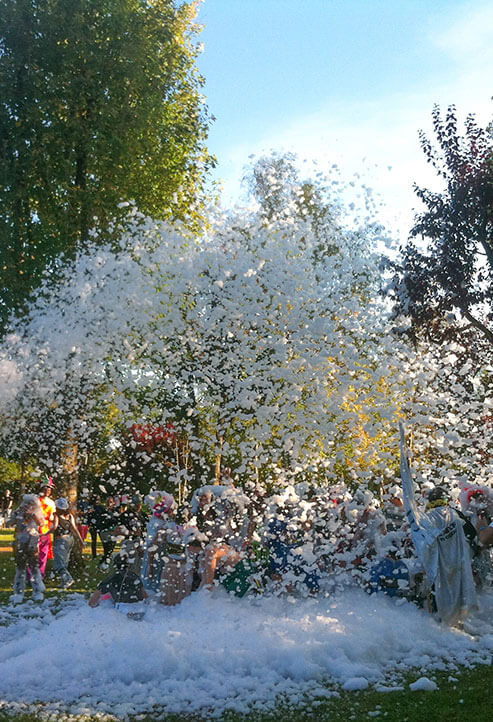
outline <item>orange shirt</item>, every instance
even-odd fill
[[[54,514],[56,510],[56,506],[53,500],[49,497],[40,497],[40,502],[43,512],[45,519],[44,523],[39,527],[39,534],[47,534],[50,529]]]

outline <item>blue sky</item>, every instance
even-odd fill
[[[406,235],[416,201],[412,191],[412,182],[431,183],[435,181],[419,150],[418,129],[429,130],[432,105],[456,103],[460,118],[473,111],[483,124],[493,117],[493,2],[446,0],[203,0],[199,12],[204,48],[198,65],[206,80],[205,93],[210,110],[216,119],[209,136],[209,148],[219,158],[217,177],[223,181],[225,201],[230,202],[241,197],[240,178],[251,156],[275,151],[293,151],[302,159],[316,160],[321,168],[337,163],[345,177],[358,172],[386,203],[381,210],[382,219],[399,235]]]

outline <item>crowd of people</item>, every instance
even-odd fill
[[[196,490],[188,504],[179,507],[170,493],[158,490],[146,496],[122,494],[105,499],[83,497],[75,514],[64,496],[53,501],[53,480],[42,480],[37,494],[26,494],[9,519],[16,530],[16,567],[13,601],[23,600],[27,579],[31,581],[35,601],[43,598],[47,558],[53,548],[53,572],[66,590],[74,582],[68,567],[73,549],[82,549],[90,533],[92,557],[97,557],[99,536],[103,550],[99,566],[104,570],[114,567],[88,600],[93,607],[105,600],[120,605],[136,605],[151,597],[168,606],[176,605],[199,588],[209,590],[219,584],[240,597],[248,593],[284,593],[295,597],[331,593],[348,584],[361,584],[369,593],[380,592],[413,600],[437,612],[444,621],[452,622],[474,605],[477,587],[492,583],[490,549],[493,543],[493,491],[486,487],[464,487],[457,498],[443,486],[426,485],[416,492],[407,487],[404,474],[403,485],[389,486],[379,498],[368,489],[359,488],[353,494],[345,484],[324,487],[290,486],[269,495],[260,485],[240,490],[228,478],[225,483],[207,485]],[[133,616],[141,614],[134,606]]]

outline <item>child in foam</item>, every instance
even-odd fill
[[[476,531],[475,544],[475,552],[473,560],[473,571],[476,584],[481,587],[489,584],[489,580],[493,575],[493,565],[489,547],[493,546],[493,527],[492,523],[493,513],[493,490],[485,486],[472,485],[468,487],[462,487],[459,497],[464,515],[470,520]]]
[[[27,568],[31,569],[31,580],[34,601],[43,601],[45,589],[39,565],[39,554],[38,547],[40,534],[39,530],[44,521],[44,514],[38,497],[33,494],[25,494],[20,505],[11,515],[8,520],[8,524],[15,527],[15,538],[14,547],[16,570],[11,601],[18,604],[23,601],[25,592]]]
[[[403,559],[404,551],[401,545],[401,538],[398,532],[390,532],[384,538],[380,546],[379,554],[370,566],[368,588],[368,592],[382,592],[391,597],[410,597],[410,576],[408,567]]]
[[[200,562],[201,586],[211,589],[213,587],[217,571],[228,573],[244,558],[248,535],[249,521],[247,512],[249,503],[249,498],[231,484],[205,486],[196,491],[192,505],[192,509],[196,514],[194,522],[197,529],[207,538],[208,542],[201,554]]]
[[[76,525],[75,520],[70,511],[68,500],[63,497],[56,500],[56,511],[53,524],[54,548],[54,556],[53,571],[59,575],[63,588],[66,589],[70,587],[74,581],[68,569],[71,554],[74,544],[78,544],[81,549],[85,545]]]
[[[160,569],[159,560],[153,570],[153,575],[150,574],[149,563],[149,554],[156,551],[154,541],[159,530],[166,528],[169,517],[169,512],[172,516],[176,508],[176,504],[173,496],[167,492],[161,491],[147,496],[145,500],[147,505],[152,508],[152,514],[147,525],[144,553],[142,564],[142,576],[145,580],[146,587],[155,588],[156,592],[159,585]]]
[[[129,568],[127,555],[120,552],[113,559],[116,571],[101,581],[89,599],[89,605],[96,608],[100,603],[105,601],[113,605],[120,611],[126,613],[130,618],[141,619],[145,610],[143,603],[147,596],[141,578]]]

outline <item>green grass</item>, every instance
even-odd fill
[[[0,529],[0,547],[11,545],[13,541],[14,533],[12,529]]]
[[[94,590],[97,584],[108,572],[102,572],[98,566],[98,560],[91,559],[90,541],[84,550],[83,558],[85,563],[81,569],[72,572],[75,582],[68,592],[61,591],[57,581],[49,578],[52,561],[48,562],[47,574],[45,579],[46,589],[46,597],[63,596],[75,592],[82,593],[88,595]],[[12,592],[12,586],[15,570],[13,551],[1,551],[0,556],[0,604],[6,604]],[[0,548],[12,547],[13,537],[13,530],[0,529]],[[26,599],[28,599],[31,593],[29,587],[26,591]],[[101,555],[102,547],[98,543],[97,552]]]
[[[491,667],[483,667],[451,673],[441,672],[433,676],[440,689],[432,692],[412,692],[408,690],[387,693],[371,691],[355,692],[341,692],[339,697],[323,700],[307,700],[306,704],[297,709],[279,706],[274,714],[244,716],[232,713],[226,714],[221,718],[225,722],[297,722],[305,720],[336,722],[368,722],[372,720],[391,722],[490,722],[492,718],[492,692],[493,676]],[[46,722],[41,715],[20,714],[10,716],[0,713],[0,720],[16,722]],[[188,718],[173,715],[165,718],[168,722],[200,721],[199,717]],[[139,722],[154,722],[160,715],[160,709],[154,713],[139,718]],[[84,722],[101,718],[84,717]],[[414,681],[417,675],[412,675],[406,682]],[[458,681],[448,681],[453,675]],[[54,716],[50,714],[50,720],[55,720]]]
[[[273,714],[243,716],[235,714],[226,714],[221,719],[228,722],[298,722],[305,720],[340,722],[368,722],[373,719],[388,722],[490,722],[492,718],[493,696],[493,675],[492,666],[482,666],[450,672],[425,673],[427,677],[434,679],[439,689],[432,692],[410,692],[408,685],[422,675],[419,671],[409,675],[403,684],[404,690],[393,692],[378,692],[371,690],[356,692],[339,691],[339,696],[327,699],[308,699],[300,708],[283,707],[281,702]],[[90,559],[90,546],[84,554],[85,564],[80,573],[74,573],[75,583],[69,592],[60,592],[55,583],[47,579],[47,597],[57,596],[62,598],[73,591],[89,595],[104,574],[99,570],[97,561]],[[12,592],[12,583],[14,572],[14,561],[11,553],[1,552],[0,557],[0,604],[5,604]],[[46,722],[47,717],[40,714],[8,714],[0,711],[0,722]],[[0,530],[0,547],[7,546],[7,540],[12,541],[12,534],[7,530]],[[160,709],[153,714],[139,718],[139,722],[154,722],[160,715]],[[184,722],[184,716],[168,716],[168,722]],[[84,722],[97,719],[101,722],[101,717],[85,717]],[[57,719],[55,715],[49,715],[50,720]],[[198,721],[200,717],[192,717],[193,722]],[[66,716],[57,720],[70,719]]]

